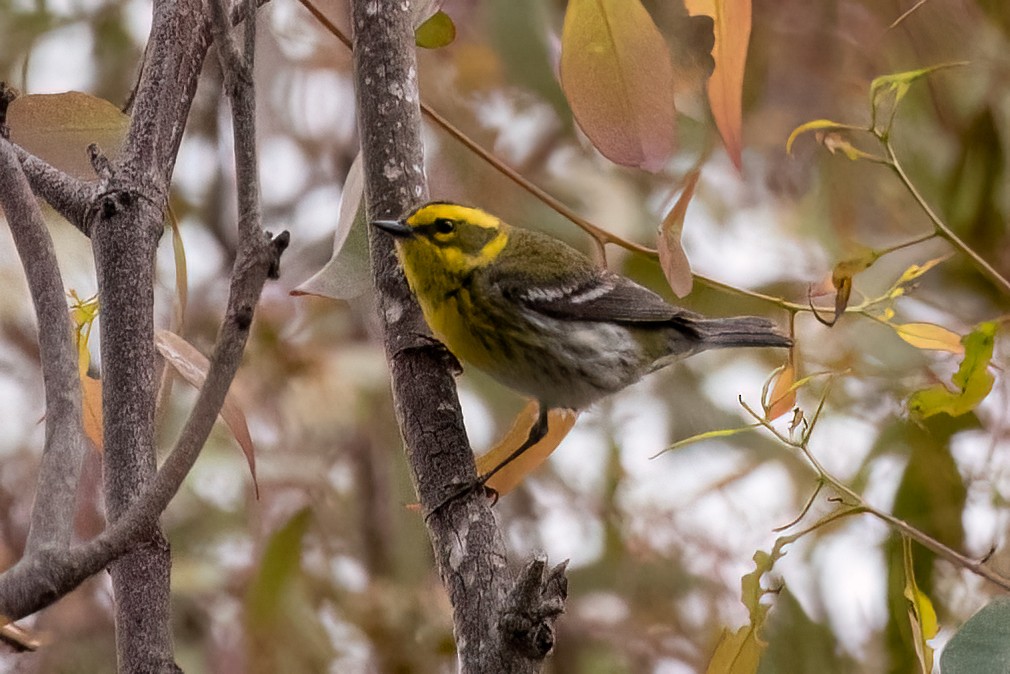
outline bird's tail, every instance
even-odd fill
[[[763,318],[746,316],[742,317],[707,319],[701,318],[691,321],[691,327],[696,330],[702,350],[720,348],[764,346],[769,347],[791,347],[793,342],[789,337],[781,333],[771,321]]]

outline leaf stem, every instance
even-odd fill
[[[991,281],[1005,294],[1010,295],[1010,282],[1004,277],[972,248],[947,226],[926,201],[905,172],[897,157],[890,140],[885,137],[879,137],[888,155],[888,165],[895,173],[906,189],[931,221],[934,227],[934,234],[945,239],[956,249],[970,258],[984,275],[988,276]]]

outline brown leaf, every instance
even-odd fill
[[[56,167],[82,179],[96,179],[87,151],[89,144],[97,143],[108,158],[115,159],[120,150],[131,119],[110,102],[81,92],[72,91],[58,94],[21,95],[10,104],[7,116],[12,141]]]
[[[157,330],[155,336],[155,345],[159,352],[166,360],[189,384],[198,389],[202,386],[209,368],[209,360],[182,337],[166,330]],[[258,483],[256,477],[255,448],[249,432],[245,415],[234,394],[229,391],[224,401],[220,413],[246,457],[257,498],[259,497]]]
[[[664,274],[673,292],[681,299],[692,291],[693,277],[689,261],[683,248],[681,240],[687,207],[693,196],[700,174],[700,169],[695,169],[686,176],[682,193],[664,220],[659,231],[657,246],[660,264]]]
[[[556,409],[550,411],[548,421],[548,431],[545,437],[522,454],[497,473],[488,481],[487,486],[495,490],[501,496],[511,491],[527,476],[540,466],[557,447],[573,427],[578,416],[577,412]],[[494,468],[526,440],[530,430],[537,418],[539,409],[537,401],[531,401],[518,415],[513,425],[503,438],[488,452],[476,458],[478,474],[483,474]]]
[[[791,357],[780,371],[770,392],[763,404],[766,419],[770,421],[776,419],[795,408],[797,395],[794,386],[796,373]]]
[[[81,379],[82,387],[82,419],[85,434],[100,453],[104,450],[103,431],[102,396],[102,384],[100,380],[92,378],[82,373]]]
[[[708,82],[708,97],[713,116],[730,158],[739,171],[742,166],[742,92],[751,26],[751,0],[685,0],[685,6],[691,15],[705,14],[712,17],[715,25],[715,44],[713,50],[715,68]]]
[[[675,117],[673,69],[667,45],[651,17],[639,0],[569,0],[563,27],[560,71],[562,86],[578,125],[598,150],[615,163],[656,171],[663,167],[673,150],[675,134]]]

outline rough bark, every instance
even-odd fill
[[[476,474],[473,456],[466,437],[453,376],[458,365],[441,344],[431,338],[396,260],[391,240],[381,233],[369,232],[374,285],[377,291],[387,357],[390,366],[395,405],[414,484],[426,521],[438,568],[452,603],[455,635],[462,673],[537,672],[553,643],[553,621],[561,611],[565,589],[563,565],[548,571],[541,560],[527,565],[515,586],[507,564],[503,540],[485,497],[478,491],[431,511],[461,484],[474,481]],[[368,219],[397,218],[427,198],[420,133],[420,113],[410,3],[399,0],[355,0],[351,3],[354,34],[354,69],[358,107],[358,121],[364,164]]]

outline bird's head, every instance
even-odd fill
[[[373,221],[373,225],[395,237],[405,267],[435,265],[452,275],[463,275],[494,260],[503,249],[508,239],[508,226],[496,217],[482,210],[448,202],[431,202],[418,208],[400,221],[381,220]]]

